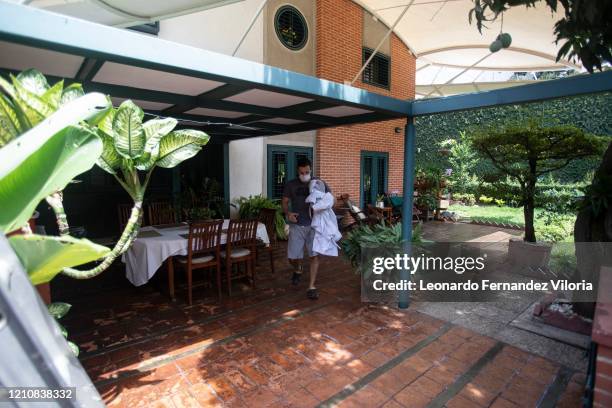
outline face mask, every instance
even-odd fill
[[[308,174],[301,174],[300,173],[299,178],[301,182],[306,183],[310,181],[311,177],[310,173],[306,173]]]

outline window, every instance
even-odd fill
[[[361,183],[360,187],[361,193],[361,202],[362,208],[367,206],[367,204],[375,205],[377,196],[387,192],[388,170],[388,153],[384,152],[375,152],[361,151]]]
[[[386,88],[389,89],[390,67],[390,58],[387,56],[378,52],[366,67],[363,72],[362,81],[366,83]],[[364,47],[363,52],[362,65],[369,59],[374,50]]]
[[[276,13],[274,22],[276,34],[283,45],[288,48],[295,51],[304,47],[308,38],[308,30],[306,21],[302,14],[294,7],[288,5],[280,7]]]
[[[284,146],[278,145],[268,145],[267,150],[267,176],[268,182],[267,190],[269,198],[276,199],[282,198],[282,194],[285,183],[297,177],[297,162],[303,157],[307,157],[312,163],[313,153],[313,149],[310,147]]]

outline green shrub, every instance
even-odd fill
[[[349,232],[346,237],[342,239],[341,246],[344,255],[351,263],[354,268],[360,265],[362,254],[362,247],[364,246],[396,248],[402,241],[401,224],[398,223],[392,226],[387,226],[383,224],[379,224],[372,226],[364,225],[356,228]],[[413,229],[412,240],[413,244],[422,242],[422,236],[420,224]]]
[[[452,198],[457,201],[461,201],[464,205],[472,206],[476,203],[476,199],[474,194],[468,193],[452,193]]]
[[[494,182],[476,181],[453,187],[453,197],[457,197],[457,194],[471,194],[478,198],[483,195],[489,197],[496,197],[502,200],[508,205],[516,207],[521,205],[520,192],[518,184],[506,181]],[[575,203],[580,200],[583,194],[581,190],[586,186],[583,182],[577,183],[566,184],[558,182],[552,183],[542,183],[536,185],[535,199],[536,207],[543,207],[550,203],[561,203],[567,208],[572,208]]]
[[[244,197],[240,197],[234,200],[232,206],[237,207],[239,212],[240,219],[258,218],[261,209],[265,208],[272,209],[276,209],[275,226],[276,234],[279,239],[286,239],[285,227],[286,223],[278,200],[273,200],[261,195],[253,195],[255,196]]]
[[[494,200],[497,206],[500,207],[504,206],[505,205],[505,201],[501,199],[496,199]]]
[[[479,197],[479,201],[484,204],[491,204],[493,200],[493,198],[492,197],[484,196],[486,195],[482,195]]]

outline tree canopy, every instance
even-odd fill
[[[573,126],[553,126],[545,127],[535,120],[530,120],[525,123],[512,124],[501,128],[486,128],[473,134],[471,140],[474,149],[490,160],[495,169],[503,176],[509,176],[519,183],[525,218],[525,241],[535,242],[535,233],[533,224],[535,188],[538,178],[548,173],[561,169],[573,161],[582,158],[601,155],[607,143],[605,138],[589,134]]]

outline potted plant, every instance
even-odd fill
[[[423,216],[424,221],[427,221],[431,212],[436,209],[437,201],[437,197],[430,192],[426,192],[418,195],[415,199],[414,203],[417,209],[418,209],[423,213],[424,217]]]
[[[380,208],[384,208],[385,206],[384,199],[384,195],[382,194],[378,194],[376,200],[376,207]]]
[[[532,119],[525,122],[508,125],[504,127],[489,128],[479,131],[472,135],[472,144],[474,149],[490,160],[497,172],[498,177],[508,176],[519,184],[519,196],[523,209],[525,225],[523,240],[511,240],[509,246],[509,259],[513,262],[532,267],[547,266],[550,257],[551,245],[537,241],[534,222],[536,183],[541,176],[563,168],[576,159],[596,156],[602,154],[605,144],[604,138],[589,134],[573,126],[544,126]]]

